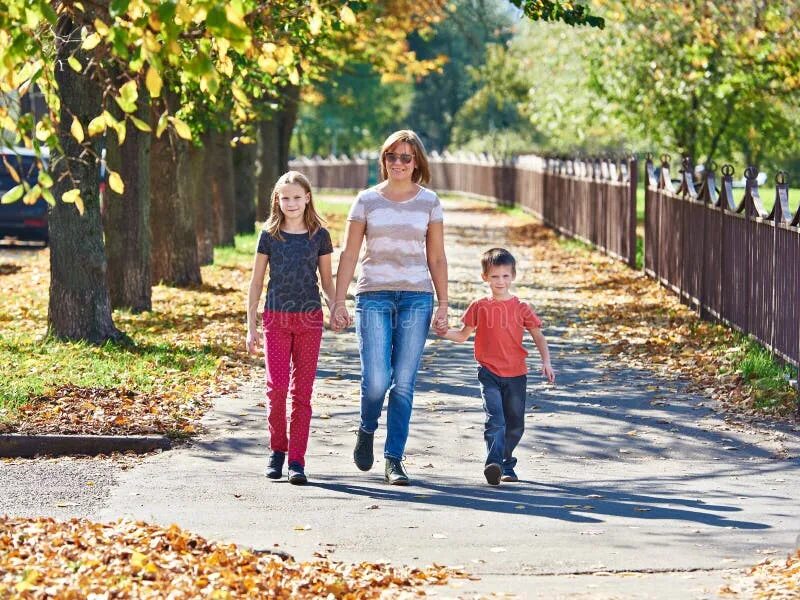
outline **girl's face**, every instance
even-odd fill
[[[310,200],[310,196],[300,184],[288,183],[279,187],[277,191],[278,202],[281,211],[286,219],[299,219],[303,217],[305,209]]]
[[[416,161],[413,147],[409,144],[405,142],[401,142],[388,149],[384,155],[385,166],[390,179],[397,181],[410,181],[416,167]]]

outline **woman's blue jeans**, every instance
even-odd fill
[[[426,292],[394,291],[363,292],[356,296],[355,320],[362,369],[361,392],[361,430],[372,434],[377,428],[387,390],[389,394],[387,416],[387,434],[384,452],[386,458],[402,459],[408,434],[413,402],[413,393],[417,372],[429,329],[433,310],[433,294]]]

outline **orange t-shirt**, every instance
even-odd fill
[[[527,374],[528,370],[526,360],[528,354],[523,345],[524,330],[541,327],[542,322],[527,303],[521,301],[513,295],[509,300],[495,300],[491,298],[485,298],[472,302],[462,317],[462,322],[469,327],[475,327],[474,353],[477,361],[496,375],[503,377],[514,377]]]

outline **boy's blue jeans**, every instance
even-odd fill
[[[377,429],[387,390],[389,394],[387,414],[387,435],[384,452],[386,458],[402,459],[408,434],[413,402],[413,394],[417,371],[429,329],[433,310],[433,294],[428,292],[392,291],[363,292],[356,296],[355,320],[362,368],[361,393],[361,429],[370,434]]]
[[[484,436],[487,448],[486,465],[493,463],[501,465],[505,473],[516,466],[517,459],[513,457],[513,452],[521,439],[524,429],[527,376],[507,377],[498,376],[485,367],[481,365],[477,371],[486,415]]]

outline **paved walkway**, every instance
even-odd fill
[[[725,575],[758,561],[763,553],[787,554],[800,530],[797,498],[800,494],[800,436],[795,431],[735,426],[683,392],[681,383],[658,381],[653,374],[613,366],[593,346],[565,330],[576,318],[569,307],[570,289],[549,287],[544,273],[534,277],[523,276],[516,292],[533,302],[544,319],[558,377],[558,387],[544,386],[532,359],[526,434],[518,451],[520,483],[491,488],[483,480],[482,414],[470,344],[456,345],[430,337],[419,378],[406,464],[415,485],[407,488],[389,487],[382,482],[382,462],[367,474],[356,470],[351,457],[358,416],[359,367],[354,333],[325,333],[307,463],[310,485],[304,488],[267,480],[262,474],[268,449],[261,371],[233,397],[220,398],[206,421],[208,433],[182,449],[142,459],[125,459],[104,470],[96,461],[16,461],[0,467],[0,482],[11,494],[0,494],[0,513],[78,515],[101,519],[130,517],[168,524],[175,522],[202,535],[262,549],[279,549],[303,560],[320,553],[339,560],[458,565],[482,578],[432,590],[439,598],[511,593],[523,598],[715,598]],[[447,238],[452,298],[462,302],[483,293],[476,265],[483,249],[504,242],[510,217],[494,215],[470,203],[465,211],[449,204]],[[520,273],[531,273],[536,249],[517,249]],[[83,481],[73,490],[68,480],[95,477],[89,493]],[[56,489],[41,488],[48,473],[56,473]],[[385,432],[382,420],[375,446],[381,449]],[[674,394],[664,400],[665,384]],[[73,467],[78,475],[62,474]]]

